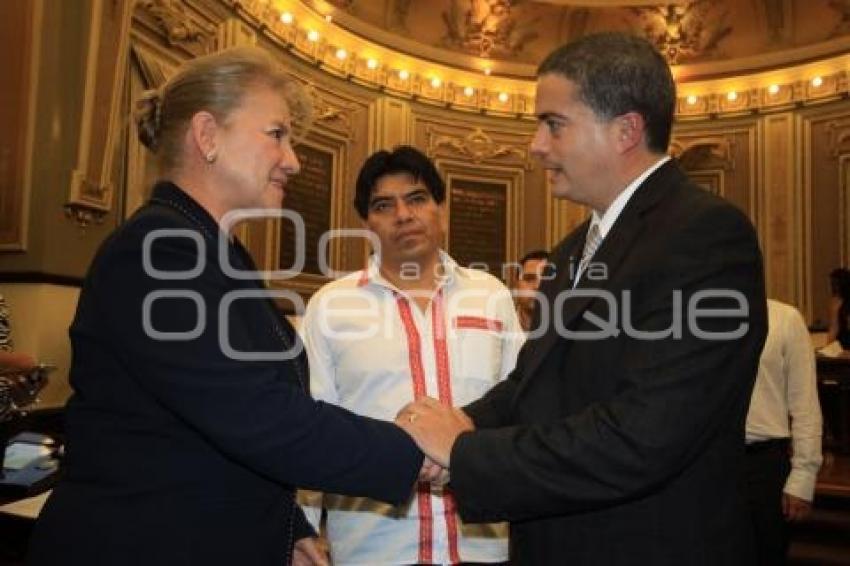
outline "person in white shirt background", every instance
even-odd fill
[[[783,564],[787,555],[789,532],[788,523],[803,519],[810,513],[817,475],[821,462],[822,417],[818,400],[814,351],[804,319],[794,307],[774,300],[768,300],[769,331],[761,357],[746,424],[747,457],[746,461],[747,487],[751,516],[756,537],[759,564],[770,565]]]
[[[367,268],[326,285],[309,300],[301,330],[311,369],[311,391],[314,397],[371,417],[392,421],[403,405],[427,395],[453,406],[463,406],[477,399],[511,372],[524,339],[509,290],[496,278],[485,272],[461,267],[440,248],[445,236],[445,185],[431,160],[415,148],[400,145],[391,152],[380,151],[367,158],[357,178],[355,208],[377,241]],[[505,563],[508,559],[507,524],[462,524],[450,488],[420,481],[406,506],[393,507],[373,500],[324,494],[302,493],[306,516],[317,527],[321,508],[327,509],[328,540],[334,565],[364,565]]]

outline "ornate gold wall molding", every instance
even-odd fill
[[[731,170],[735,168],[735,162],[733,149],[735,142],[733,138],[728,135],[717,135],[687,139],[675,139],[671,141],[669,151],[670,155],[678,159],[686,169],[698,169],[704,164],[711,162],[709,166],[715,167],[719,165],[722,170]]]
[[[133,0],[92,0],[91,29],[87,51],[86,82],[81,122],[77,163],[72,175],[68,199],[65,207],[66,215],[83,228],[91,223],[100,223],[111,209],[114,191],[112,175],[116,137],[125,122],[119,115],[126,57],[129,50],[129,31],[133,4]]]
[[[217,28],[207,23],[194,19],[181,0],[137,0],[139,12],[153,20],[170,46],[181,46],[196,55],[207,53],[214,47]]]
[[[850,178],[848,164],[850,160],[850,146],[847,142],[847,118],[850,108],[846,102],[826,107],[809,110],[795,114],[796,134],[799,141],[797,149],[801,163],[802,202],[804,206],[802,255],[803,269],[803,297],[807,315],[813,319],[827,320],[829,296],[826,279],[829,272],[840,265],[847,266],[850,261]]]
[[[850,116],[843,116],[835,120],[830,121],[827,125],[828,145],[830,153],[834,158],[838,158],[850,152]]]
[[[354,126],[355,113],[361,112],[357,105],[343,102],[335,102],[323,95],[314,83],[308,82],[305,89],[313,104],[313,124],[321,124],[325,127],[346,135],[349,143],[354,143],[358,141],[358,136]]]
[[[470,158],[473,163],[498,162],[520,164],[527,170],[531,170],[532,164],[528,143],[500,143],[496,141],[479,127],[477,127],[464,136],[444,131],[436,126],[428,126],[426,130],[427,134],[427,154],[431,157],[445,156],[450,157],[465,156]]]
[[[14,53],[12,61],[0,70],[4,86],[3,106],[0,110],[0,124],[6,132],[0,144],[0,227],[0,251],[26,251],[29,237],[30,202],[33,188],[32,171],[37,99],[41,53],[40,33],[43,15],[43,0],[38,0],[31,2],[12,2],[0,27],[0,47],[10,54]]]

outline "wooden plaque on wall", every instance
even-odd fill
[[[484,268],[497,277],[502,277],[502,267],[507,258],[506,238],[507,210],[507,185],[499,183],[453,177],[449,189],[449,251],[460,265]]]
[[[301,143],[295,150],[301,165],[301,172],[290,179],[286,187],[286,196],[283,208],[295,211],[303,220],[305,228],[305,237],[303,241],[297,241],[294,224],[289,220],[283,218],[280,233],[278,269],[289,269],[295,264],[296,254],[296,246],[304,246],[305,263],[303,273],[322,275],[318,260],[318,244],[320,237],[331,228],[331,197],[334,175],[334,156],[332,152]]]

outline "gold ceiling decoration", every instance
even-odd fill
[[[535,19],[518,20],[512,12],[512,0],[481,0],[463,3],[459,0],[450,0],[449,8],[441,13],[448,33],[441,40],[442,45],[459,49],[480,57],[495,57],[499,58],[515,56],[523,50],[525,44],[536,39],[539,35],[535,30],[540,21]],[[469,6],[465,11],[462,6]]]
[[[258,31],[297,56],[341,78],[397,96],[458,110],[514,118],[533,119],[534,67],[517,62],[477,56],[423,44],[410,38],[414,33],[393,32],[388,27],[401,26],[412,31],[422,26],[411,24],[424,16],[416,11],[426,4],[433,17],[440,19],[439,8],[449,15],[455,6],[454,21],[459,22],[452,37],[471,48],[511,51],[510,35],[497,22],[534,22],[552,6],[535,0],[485,0],[500,7],[493,25],[473,9],[481,0],[459,3],[452,0],[374,0],[334,0],[220,0],[255,25]],[[726,57],[735,38],[730,22],[739,22],[734,10],[742,3],[689,0],[660,7],[620,8],[618,23],[639,30],[678,59],[695,61],[672,66],[679,88],[677,115],[681,119],[778,111],[797,105],[816,104],[849,95],[848,74],[850,67],[850,34],[790,49],[732,58]],[[595,30],[589,8],[570,6],[562,23],[571,33],[584,34]],[[762,6],[761,18],[784,27],[789,19],[773,4]],[[522,49],[531,50],[544,41],[544,34],[533,40],[529,35]],[[837,8],[825,0],[811,0],[832,16]],[[362,22],[379,17],[387,25],[383,29]],[[446,21],[435,30],[445,37]],[[774,41],[765,34],[764,41]]]
[[[683,4],[669,4],[664,6],[632,8],[633,13],[638,16],[643,34],[667,59],[671,65],[683,63],[714,52],[721,40],[732,32],[732,27],[728,25],[728,10],[713,0],[694,0]]]

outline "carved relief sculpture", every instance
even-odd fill
[[[468,0],[469,9],[463,10],[460,0],[451,0],[449,10],[442,15],[447,31],[442,41],[444,46],[460,49],[481,57],[509,57],[520,53],[526,45],[538,37],[538,33],[532,30],[538,21],[532,20],[521,23],[512,11],[522,0]]]
[[[839,13],[840,19],[834,26],[829,37],[833,37],[850,33],[850,0],[828,0],[829,7],[835,10]]]
[[[428,127],[428,157],[434,157],[443,150],[449,150],[448,154],[460,154],[471,158],[474,163],[480,163],[484,161],[513,156],[525,164],[527,169],[530,169],[530,162],[528,153],[523,147],[496,143],[493,139],[481,129],[477,128],[464,137],[460,137],[436,133],[433,129]]]
[[[667,59],[673,65],[708,55],[715,51],[719,42],[733,30],[725,22],[729,12],[718,12],[717,4],[709,0],[693,0],[685,4],[671,4],[664,6],[640,7],[630,9],[637,17],[646,37]]]
[[[204,26],[192,20],[180,0],[140,0],[138,7],[152,15],[155,19],[164,33],[169,44],[173,46],[180,44],[184,45],[195,44],[201,47],[201,52],[206,51],[209,43],[215,32],[214,28],[210,26]]]

